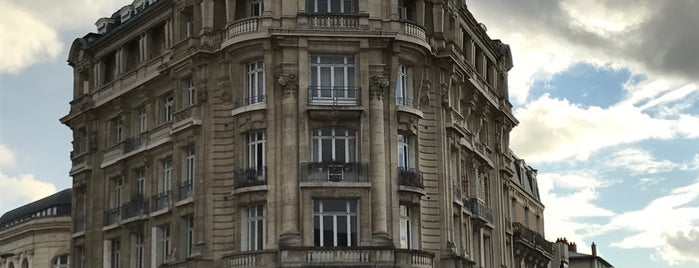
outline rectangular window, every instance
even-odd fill
[[[414,0],[398,0],[398,15],[400,20],[414,20],[414,14],[413,14],[415,6]]]
[[[188,216],[183,218],[182,219],[182,226],[181,231],[180,250],[182,259],[186,259],[188,257],[192,255],[194,244],[194,216]]]
[[[141,167],[141,168],[136,169],[135,174],[136,172],[136,196],[141,198],[145,196],[145,180],[146,172],[145,167]]]
[[[264,0],[248,0],[248,11],[249,9],[248,15],[251,17],[257,17],[261,16],[264,9]]]
[[[247,168],[258,170],[260,170],[264,168],[266,164],[265,157],[265,132],[263,131],[250,132],[252,133],[247,134]]]
[[[263,61],[259,61],[247,64],[247,100],[245,101],[245,105],[263,102],[265,98],[264,64]]]
[[[315,13],[320,13],[343,14],[350,14],[354,13],[354,0],[307,0],[307,8],[308,12]]]
[[[172,160],[171,158],[168,158],[161,160],[161,173],[160,180],[158,184],[158,191],[159,193],[163,193],[171,191],[172,187],[172,179],[173,171]]]
[[[355,57],[352,55],[311,55],[310,86],[310,100],[312,104],[319,105],[355,105],[359,104],[359,93],[356,84],[356,78]]]
[[[356,200],[327,199],[329,200],[314,200],[313,204],[314,208],[314,246],[321,247],[348,247],[357,246],[358,242],[358,231],[357,204]]]
[[[135,254],[131,257],[132,261],[132,267],[139,268],[144,268],[145,266],[144,249],[144,235],[142,234],[135,234],[137,235],[133,235],[134,246],[133,247],[133,254]]]
[[[196,165],[196,158],[194,146],[184,150],[185,166],[184,171],[185,175],[184,177],[185,183],[190,184],[188,185],[193,185],[194,179],[195,179]]]
[[[458,255],[461,255],[463,246],[462,245],[462,227],[463,225],[461,219],[458,215],[454,215],[453,218],[453,227],[454,225],[453,235],[455,251],[456,251]]]
[[[172,116],[174,107],[174,97],[170,94],[169,94],[161,98],[161,122],[168,122],[172,120]]]
[[[397,134],[398,146],[398,168],[408,169],[414,167],[413,157],[412,155],[408,136],[403,134]]]
[[[184,107],[188,107],[196,104],[196,92],[192,78],[186,78],[181,81],[182,85],[182,93],[183,97]]]
[[[412,82],[410,78],[412,74],[412,68],[402,65],[398,65],[398,72],[396,82],[396,104],[406,106],[413,106]]]
[[[121,120],[120,116],[109,121],[110,133],[110,140],[111,144],[109,145],[114,145],[120,143],[124,138],[122,119]]]
[[[472,46],[472,42],[470,34],[464,29],[462,27],[461,32],[461,36],[462,42],[461,46],[467,62],[471,62],[473,57],[472,52],[473,51]]]
[[[352,130],[341,128],[326,128],[312,131],[312,156],[313,162],[332,162],[351,163],[356,161],[356,132]]]
[[[112,189],[112,195],[110,207],[112,209],[118,208],[122,203],[123,181],[122,177],[117,177],[112,179],[113,188]]]
[[[157,253],[156,259],[157,265],[164,264],[167,259],[170,252],[170,245],[171,247],[170,240],[171,239],[170,226],[168,225],[164,225],[159,227],[158,228],[158,232],[157,236],[158,240],[157,249],[156,255]]]
[[[138,109],[137,123],[136,121],[137,127],[135,128],[139,131],[138,132],[139,135],[145,133],[147,130],[147,111],[145,107],[142,107]]]
[[[262,250],[265,246],[266,233],[265,228],[265,212],[264,205],[259,204],[246,207],[243,214],[243,222],[246,224],[243,227],[242,240],[242,248],[245,250]]]
[[[88,139],[87,132],[84,128],[80,128],[74,132],[74,145],[75,155],[77,155],[88,151]]]
[[[118,240],[111,240],[111,249],[110,260],[111,262],[110,267],[113,268],[119,268],[120,266],[120,241]]]
[[[414,241],[416,236],[414,233],[415,232],[413,224],[414,222],[412,218],[411,207],[402,204],[399,206],[400,222],[400,248],[415,249],[416,247],[416,241]]]

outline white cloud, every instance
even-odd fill
[[[65,0],[61,1],[43,0],[0,0],[0,7],[0,41],[0,51],[3,51],[3,59],[0,63],[0,73],[16,73],[33,64],[43,61],[55,59],[65,47],[58,36],[60,32],[76,29],[94,30],[94,22],[100,17],[108,17],[120,7],[132,1],[86,0]]]
[[[0,166],[10,167],[14,166],[16,161],[13,152],[5,145],[1,143],[0,144]]]
[[[0,170],[0,189],[2,189],[2,193],[0,193],[0,214],[39,199],[50,195],[56,192],[56,186],[51,183],[38,180],[31,174],[24,174],[17,176],[10,176],[3,174]]]
[[[630,171],[635,175],[642,174],[653,174],[670,171],[682,167],[682,165],[666,160],[659,160],[652,156],[650,152],[639,148],[625,148],[614,153],[607,159],[606,164],[611,167],[616,168],[624,168]]]
[[[699,180],[692,184],[675,189],[668,194],[654,200],[643,209],[622,213],[613,217],[610,222],[602,228],[605,232],[616,231],[632,232],[634,234],[624,237],[621,241],[613,243],[612,246],[623,248],[649,248],[655,250],[655,257],[666,261],[671,264],[676,264],[691,261],[699,262],[699,255],[696,250],[696,242],[699,242],[699,206],[695,204],[699,199]]]

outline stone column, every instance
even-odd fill
[[[282,90],[282,110],[283,122],[281,136],[282,134],[282,154],[284,158],[281,162],[281,171],[282,176],[280,189],[284,191],[279,202],[282,213],[282,223],[281,234],[279,240],[280,247],[297,246],[301,246],[301,240],[299,230],[299,174],[298,170],[299,164],[298,149],[298,87],[295,75],[282,75],[276,80]]]
[[[226,25],[230,24],[235,21],[235,15],[236,1],[234,0],[227,0],[225,1],[226,9],[226,15],[227,23]]]
[[[202,27],[202,31],[207,32],[207,33],[212,31],[213,30],[214,18],[214,5],[213,0],[203,0],[201,4]]]
[[[371,81],[370,90],[369,116],[371,136],[370,139],[370,175],[372,182],[371,194],[372,202],[372,244],[379,246],[388,246],[393,245],[392,241],[387,231],[387,179],[385,167],[386,163],[384,119],[384,98],[389,86],[389,82],[387,78],[374,76]]]

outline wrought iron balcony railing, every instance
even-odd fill
[[[171,197],[171,191],[166,191],[156,194],[154,197],[153,195],[154,211],[156,211],[164,209],[171,207],[172,198]]]
[[[125,219],[133,218],[134,217],[146,215],[149,211],[149,203],[147,199],[142,196],[137,196],[132,198],[129,202],[126,203],[121,206],[122,210],[122,218]]]
[[[460,202],[462,201],[462,190],[461,185],[455,182],[453,184],[453,192],[454,200],[456,200]]]
[[[471,212],[473,217],[478,218],[487,222],[492,223],[493,219],[492,210],[488,207],[486,203],[481,200],[477,198],[470,198],[465,205]]]
[[[420,188],[424,188],[423,181],[423,174],[413,168],[398,167],[398,179],[399,185],[406,186],[416,187]]]
[[[265,103],[266,99],[266,95],[258,95],[260,96],[256,96],[246,97],[236,101],[235,102],[233,107],[234,109],[254,104],[259,103]]]
[[[417,106],[413,99],[409,98],[400,97],[396,98],[396,105],[400,106],[404,106],[413,108],[417,108]]]
[[[332,87],[328,86],[310,86],[308,89],[308,97],[309,105],[322,106],[361,106],[361,88],[357,87],[352,87],[336,86]]]
[[[553,254],[553,244],[545,239],[542,235],[537,232],[527,228],[522,224],[518,222],[512,223],[514,240],[516,242],[524,243],[526,245],[534,249],[540,250],[549,254]]]
[[[121,207],[114,207],[116,208],[111,208],[106,211],[104,215],[104,226],[108,226],[117,223],[121,218]]]
[[[368,165],[363,163],[348,162],[312,162],[310,163],[302,163],[301,168],[301,177],[302,181],[331,182],[369,182],[368,171]]]
[[[237,189],[247,187],[265,185],[267,184],[267,169],[267,166],[257,167],[240,169],[234,172],[234,187]]]
[[[143,145],[144,145],[144,140],[142,135],[138,135],[127,139],[123,141],[123,153],[127,153],[135,150],[139,148]]]
[[[178,201],[181,201],[191,197],[193,197],[194,192],[193,191],[193,181],[184,181],[179,185],[178,190]]]

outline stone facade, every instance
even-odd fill
[[[304,266],[449,267],[521,267],[515,261],[509,199],[517,200],[525,210],[519,216],[542,219],[522,225],[543,235],[543,207],[537,197],[517,187],[514,156],[509,149],[509,132],[517,123],[508,100],[507,73],[512,66],[509,46],[490,38],[462,2],[442,0],[275,0],[140,0],[97,22],[98,30],[74,41],[68,60],[76,77],[71,112],[60,120],[73,130],[74,218],[83,221],[86,228],[73,230],[72,251],[74,257],[88,256],[85,267],[128,267],[299,267]],[[534,243],[532,254],[543,252]]]

